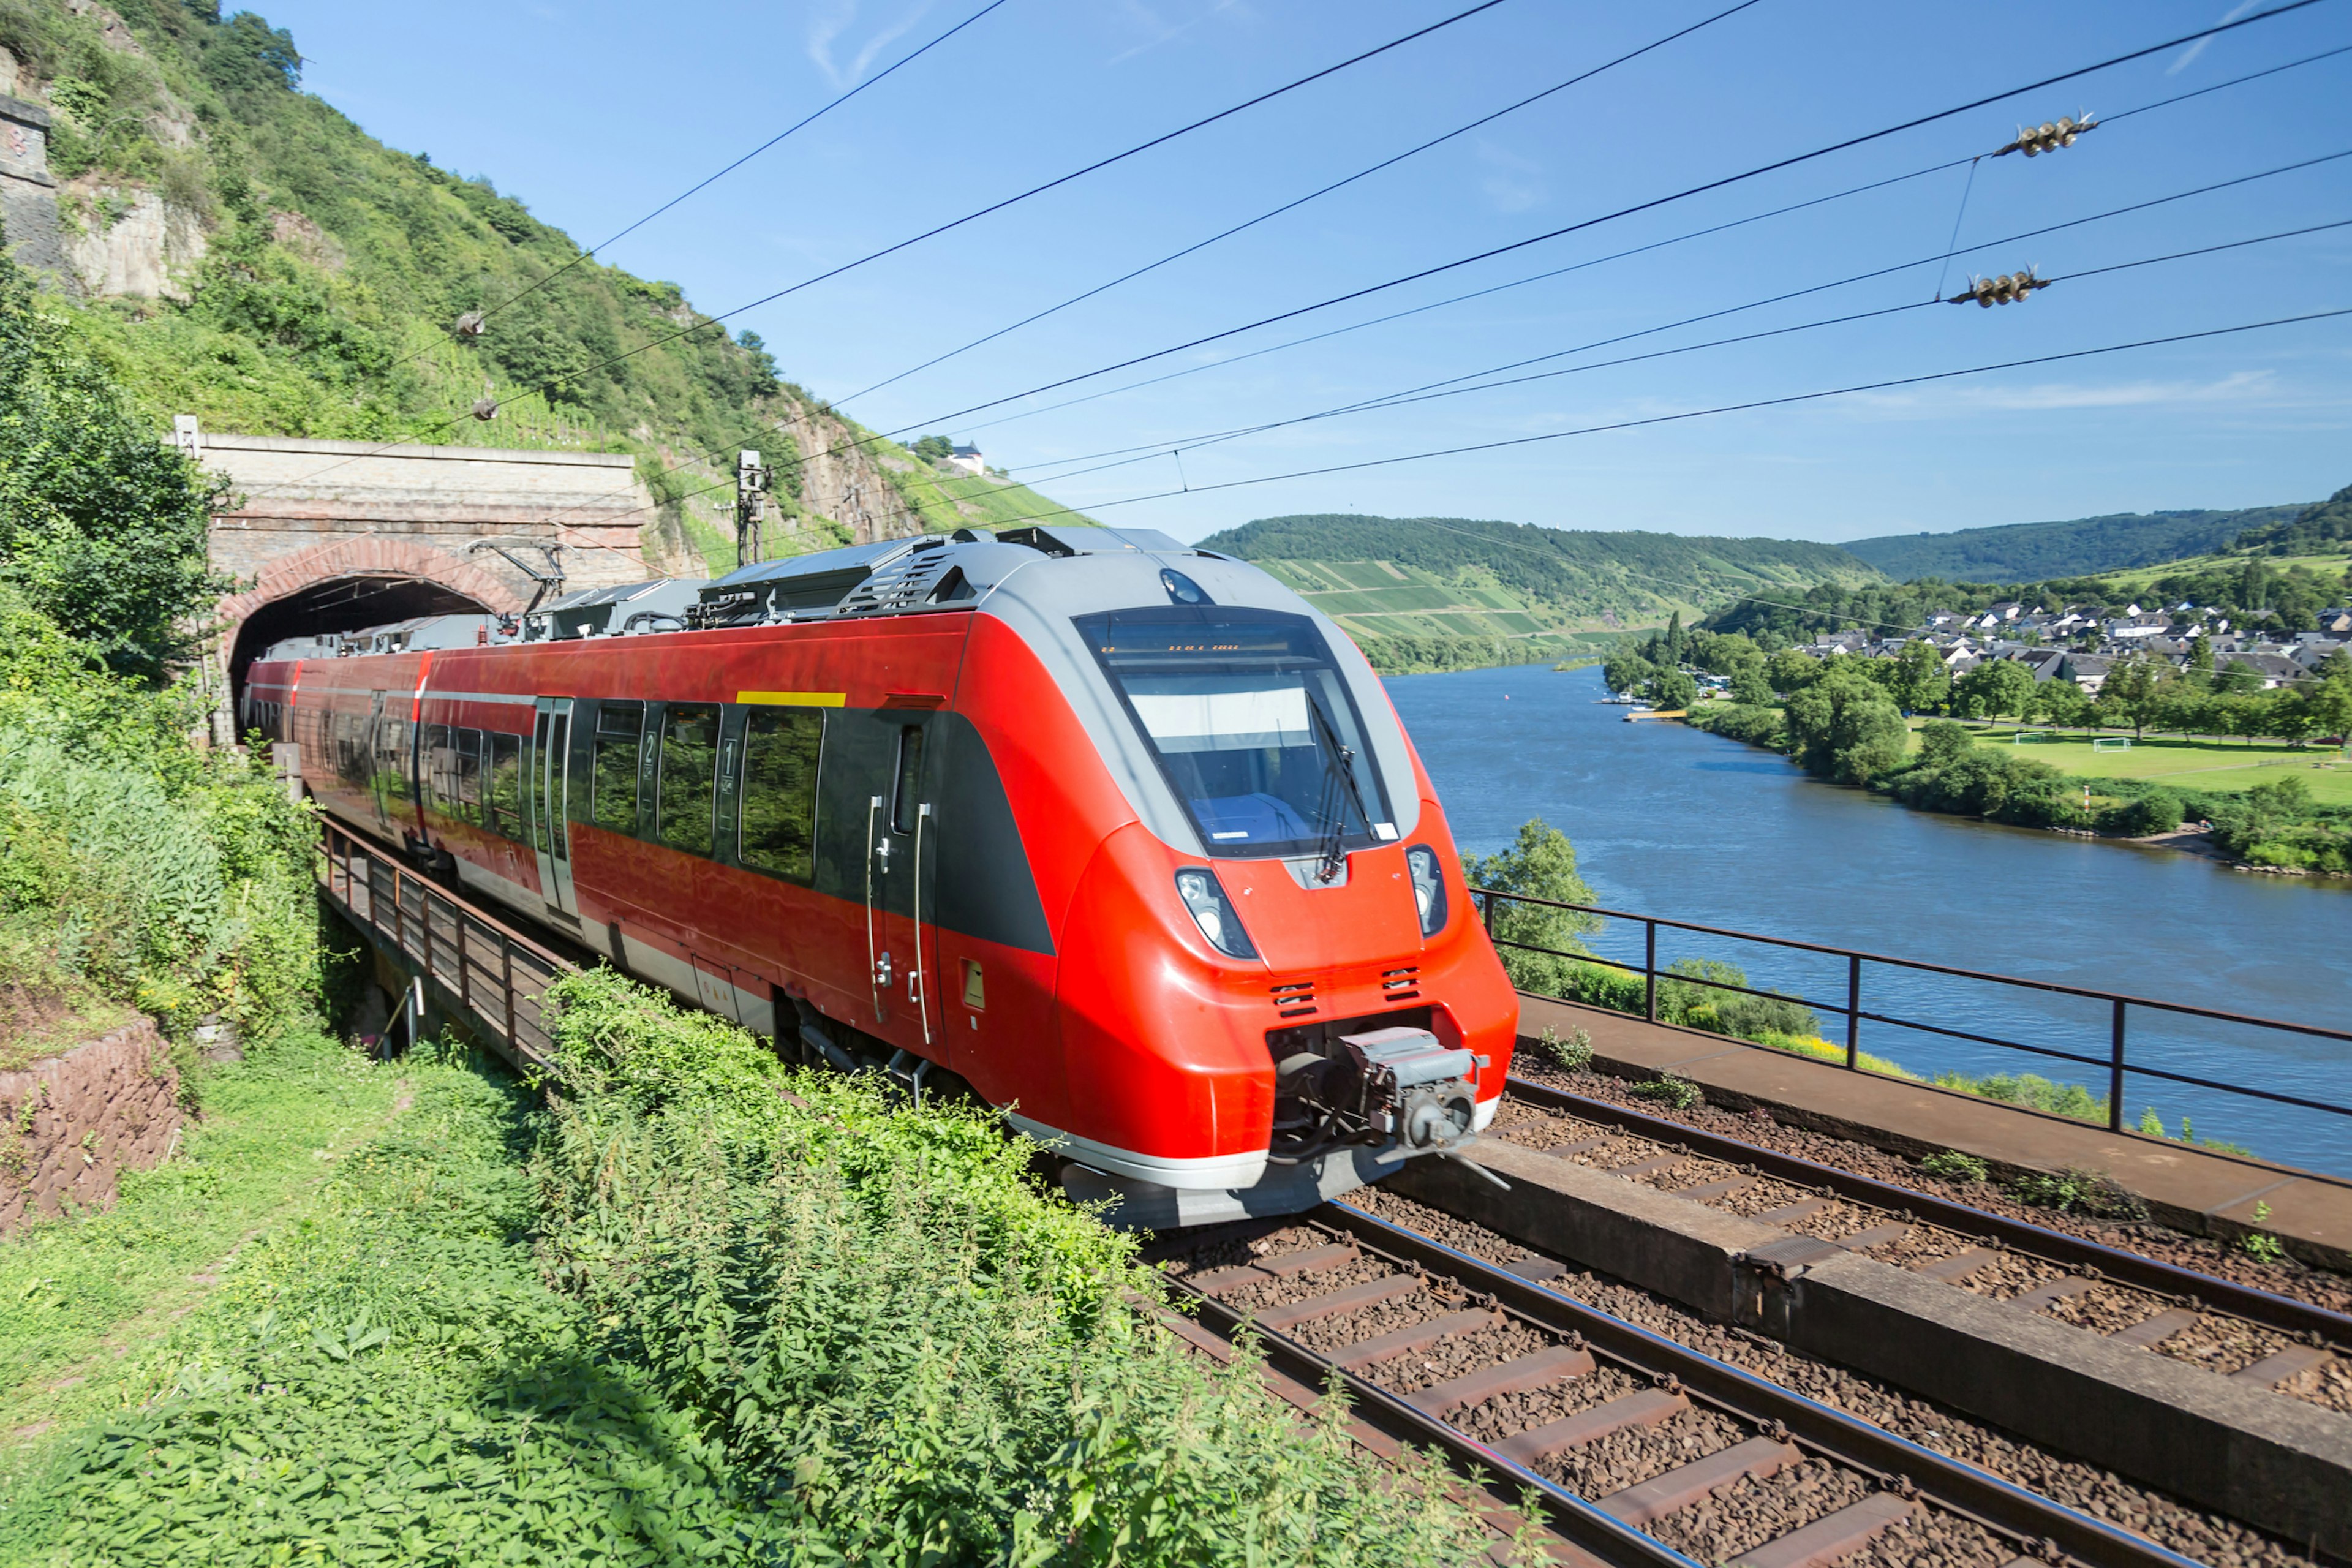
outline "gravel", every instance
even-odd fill
[[[1682,1112],[1631,1095],[1627,1082],[1594,1071],[1570,1075],[1523,1052],[1514,1060],[1514,1074],[1545,1085],[1884,1181],[2172,1264],[2305,1301],[2336,1311],[2352,1313],[2352,1276],[2314,1268],[2290,1258],[2270,1264],[2212,1239],[2194,1237],[2150,1221],[2116,1221],[2022,1203],[1991,1184],[1948,1181],[1924,1173],[1911,1162],[1871,1145],[1779,1122],[1766,1110],[1738,1112],[1702,1103]]]
[[[2083,1223],[2080,1217],[2011,1202],[1989,1184],[1945,1184],[1874,1148],[1780,1125],[1767,1116],[1702,1108],[1677,1114],[1643,1102],[1638,1109],[1882,1179],[2195,1268],[2205,1264],[2131,1242],[2128,1237],[2168,1238],[2175,1249],[2212,1255],[2230,1267],[2204,1269],[2227,1278],[2299,1271],[2312,1289],[2285,1291],[2275,1279],[2245,1281],[2338,1310],[2352,1310],[2352,1289],[2340,1290],[2341,1305],[2326,1294],[2344,1279],[2291,1263],[2269,1267],[2149,1223],[2121,1226]],[[2155,1352],[2221,1373],[2235,1371],[2290,1342],[2284,1334],[2231,1318],[2215,1315],[2151,1348]],[[1496,1116],[1496,1132],[1510,1142],[1538,1150],[1601,1135],[1611,1130],[1569,1113],[1507,1100]],[[2088,1304],[2062,1302],[2042,1310],[2063,1321],[2105,1333],[2136,1323],[2175,1303],[2151,1294],[2102,1284]],[[2009,1250],[1954,1285],[2003,1301],[2071,1272],[2066,1268]],[[1905,1237],[1864,1249],[1865,1255],[1896,1267],[1912,1268],[1988,1244],[1931,1226],[1916,1223]],[[1893,1217],[1888,1211],[1836,1199],[1822,1211],[1783,1225],[1790,1231],[1835,1241]],[[1751,1218],[1819,1194],[1790,1182],[1757,1176],[1748,1186],[1707,1202],[1727,1212]],[[2352,1413],[2351,1376],[2305,1375],[2279,1385],[2278,1393]],[[1694,1156],[1671,1171],[1641,1180],[1669,1193],[1741,1173],[1728,1162]],[[1608,1146],[1573,1159],[1603,1166],[1638,1163],[1665,1145],[1613,1133]],[[1625,1104],[1618,1079],[1586,1073],[1555,1085]]]
[[[1549,1283],[1552,1289],[1948,1455],[1962,1459],[2058,1501],[2145,1534],[2177,1552],[2221,1568],[2288,1568],[2312,1559],[2254,1529],[2128,1482],[2098,1468],[2060,1456],[1942,1405],[1700,1317],[1677,1304],[1611,1278],[1577,1270]],[[1896,1528],[1848,1563],[1906,1568],[1919,1563],[1966,1564],[2005,1563],[2011,1554],[1968,1538],[1954,1521],[1939,1516]],[[1487,1262],[1509,1263],[1534,1254],[1476,1226],[1376,1187],[1349,1194],[1350,1204]],[[1631,1482],[1608,1470],[1606,1455],[1641,1445],[1642,1435],[1622,1434],[1561,1462],[1590,1468],[1570,1481],[1564,1468],[1556,1478],[1584,1491],[1584,1476],[1591,1474],[1598,1495]],[[1679,1433],[1685,1421],[1722,1419],[1697,1411],[1667,1425]],[[1500,1401],[1484,1430],[1503,1436]],[[1671,1467],[1654,1463],[1631,1481]],[[1487,1412],[1471,1413],[1465,1424],[1479,1422]],[[2306,1378],[2324,1383],[2326,1366]],[[1563,1415],[1582,1403],[1551,1408]],[[1693,1554],[1721,1562],[1710,1551]]]

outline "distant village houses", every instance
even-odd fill
[[[2315,672],[2336,650],[2352,648],[2352,607],[2329,608],[2316,615],[2316,630],[2287,632],[2270,626],[2235,626],[2221,612],[2189,604],[2147,607],[2133,602],[2116,614],[2080,605],[2054,610],[2011,601],[1973,613],[1937,610],[1906,634],[1882,636],[1856,628],[1820,636],[1797,650],[1816,658],[1897,657],[1910,642],[1925,643],[1955,679],[1990,660],[2018,661],[2038,681],[2064,681],[2095,696],[2116,660],[2133,657],[2156,658],[2185,669],[2199,658],[2200,643],[2210,651],[2216,677],[2242,669],[2266,690],[2294,684]]]

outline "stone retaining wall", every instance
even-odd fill
[[[162,1162],[180,1124],[177,1074],[168,1066],[167,1045],[152,1019],[143,1019],[20,1071],[0,1073],[0,1234],[13,1228],[29,1209],[56,1215],[68,1200],[79,1207],[101,1207],[113,1202],[120,1171],[150,1169]]]

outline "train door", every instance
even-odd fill
[[[866,900],[870,988],[877,1025],[896,1014],[911,1014],[909,1035],[918,1031],[923,1046],[932,1047],[942,1026],[937,999],[936,885],[937,837],[931,784],[937,771],[927,719],[898,723],[891,752],[893,764],[885,794],[869,796],[867,810]]]
[[[372,798],[379,826],[388,835],[398,832],[396,796],[387,773],[399,769],[397,742],[394,731],[404,728],[390,707],[390,693],[383,689],[372,691],[369,726],[365,739],[367,763],[366,786]]]
[[[572,699],[537,699],[530,781],[531,831],[542,893],[553,910],[576,919],[577,912],[568,847],[568,792]]]

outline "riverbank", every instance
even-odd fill
[[[2017,741],[2017,735],[2050,735],[2054,731],[2016,729],[1980,731],[1953,721],[1906,720],[1894,762],[1850,770],[1837,754],[1813,756],[1839,784],[1888,796],[1906,808],[1986,820],[2070,837],[2189,852],[2234,871],[2310,879],[2322,886],[2352,888],[2352,772],[2336,757],[2304,752],[2223,767],[2210,763],[2213,743],[2160,741],[2100,752],[2092,735],[2075,742]],[[1781,708],[1715,702],[1691,710],[1681,720],[1689,728],[1793,758],[1804,752]],[[2103,763],[2129,769],[2127,777],[2085,771]],[[2228,786],[2209,782],[2215,773],[2235,775]],[[2320,778],[2327,797],[2315,790],[2311,777]]]

